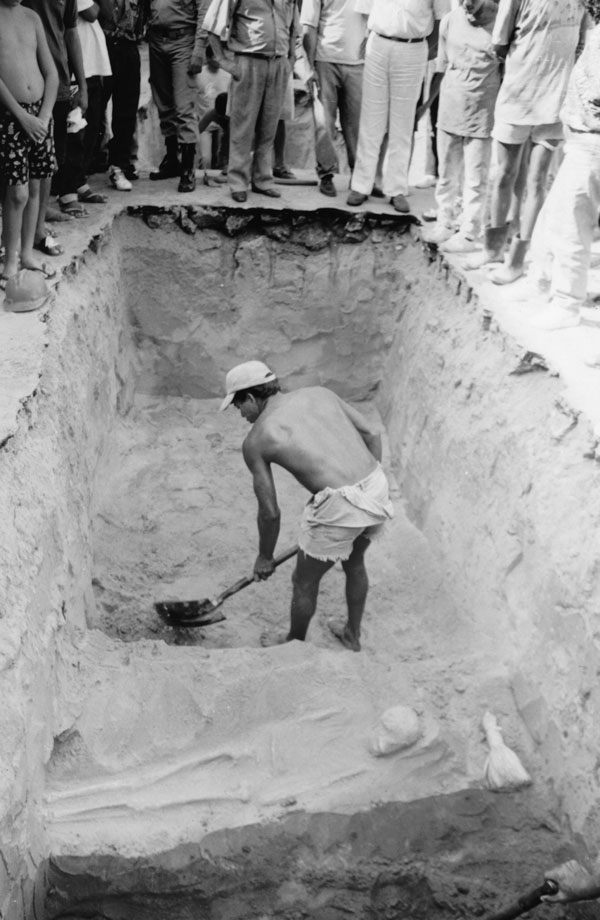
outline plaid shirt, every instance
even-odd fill
[[[106,31],[113,37],[125,38],[132,41],[139,41],[143,36],[147,20],[147,2],[143,0],[113,0],[115,25]]]

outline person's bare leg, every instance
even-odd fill
[[[526,193],[521,212],[520,229],[520,238],[527,241],[531,240],[536,221],[546,196],[546,186],[549,169],[554,152],[554,148],[548,148],[538,143],[533,143],[527,175]]]
[[[33,247],[39,210],[40,184],[41,180],[37,179],[29,179],[29,193],[28,200],[23,213],[21,237],[21,264],[23,268],[39,268],[41,264],[34,256]]]
[[[509,226],[511,235],[519,231],[520,223],[520,213],[526,185],[530,154],[531,154],[531,143],[529,139],[522,145],[519,160],[516,177],[511,198],[511,202],[507,216],[506,222]]]
[[[37,218],[34,237],[34,241],[39,241],[45,238],[46,234],[45,223],[50,197],[52,179],[49,177],[40,180],[38,213]]]
[[[473,254],[464,263],[465,269],[477,269],[489,263],[502,263],[505,243],[508,233],[507,218],[519,167],[522,145],[510,144],[504,144],[495,140],[494,147],[496,155],[496,163],[491,184],[490,226],[485,228],[484,235],[484,247],[482,252]]]
[[[28,184],[8,185],[4,199],[3,216],[3,236],[5,248],[5,255],[3,275],[8,278],[16,274],[19,267],[19,260],[23,214],[28,198]]]
[[[368,577],[364,561],[364,556],[370,542],[365,536],[359,536],[354,542],[352,553],[348,559],[342,563],[346,578],[346,598],[348,613],[347,623],[342,632],[335,634],[345,646],[354,651],[360,651],[360,640],[361,624],[365,606],[369,585]]]
[[[534,227],[546,194],[546,184],[548,173],[554,150],[541,145],[534,143],[532,147],[527,174],[526,191],[521,209],[520,222],[520,232],[515,234],[512,239],[509,251],[504,264],[489,276],[492,282],[501,285],[512,283],[525,273],[524,265]]]
[[[304,641],[310,622],[316,610],[320,579],[333,565],[333,561],[321,561],[307,555],[299,549],[297,559],[296,567],[292,577],[293,589],[290,617],[290,629],[286,641],[298,640]]]

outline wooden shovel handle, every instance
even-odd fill
[[[488,918],[488,920],[513,920],[537,906],[541,903],[542,896],[556,894],[559,887],[555,881],[547,879],[544,884],[530,891],[522,896],[510,907]]]
[[[227,598],[254,583],[255,581],[254,575],[244,577],[221,593],[215,601],[215,606],[221,604]],[[284,562],[296,555],[298,551],[298,546],[294,545],[274,558],[274,567],[276,568]]]

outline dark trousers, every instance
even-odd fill
[[[192,29],[190,32],[171,38],[150,32],[149,39],[149,54],[150,82],[154,101],[158,110],[161,132],[165,138],[176,137],[180,144],[196,144],[198,136],[198,122],[196,105],[197,91],[194,77],[187,73],[194,48],[195,35]]]
[[[106,38],[113,76],[112,81],[112,118],[111,127],[113,136],[109,143],[109,163],[123,169],[134,162],[134,141],[140,92],[140,53],[136,43],[127,39],[110,37]]]
[[[70,188],[64,191],[59,189],[59,195],[72,193],[85,184],[87,180],[95,151],[96,143],[103,117],[103,104],[104,100],[103,79],[98,76],[87,78],[88,102],[88,107],[85,114],[87,125],[83,130],[74,134],[68,133],[65,167],[65,172],[68,172]]]
[[[55,148],[55,152],[58,168],[52,180],[52,193],[58,195],[76,191],[76,186],[73,186],[73,182],[66,167],[67,143],[67,118],[71,108],[71,103],[69,99],[56,102],[53,108],[53,129]]]

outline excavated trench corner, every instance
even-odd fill
[[[7,723],[0,873],[6,917],[204,918],[208,920],[468,917],[489,915],[541,880],[547,865],[599,840],[597,754],[598,467],[589,427],[565,404],[559,380],[542,371],[523,373],[523,354],[480,309],[475,292],[422,250],[409,223],[392,217],[196,208],[132,208],[96,237],[59,286],[40,383],[2,456],[4,593],[2,689],[14,702]],[[360,656],[342,649],[328,627],[343,620],[343,574],[337,567],[325,578],[307,643],[274,644],[286,624],[290,569],[227,600],[225,621],[203,629],[169,629],[154,613],[157,599],[211,597],[250,570],[256,546],[255,501],[239,448],[246,428],[237,412],[218,413],[225,371],[252,356],[273,366],[285,388],[324,384],[386,426],[386,456],[397,513],[383,540],[369,551],[370,592]],[[531,787],[496,795],[485,789],[481,716],[491,709],[533,778]],[[284,522],[279,546],[293,543],[305,494],[283,471],[275,471]],[[418,728],[410,740],[381,756],[381,715],[397,706],[410,710]],[[543,905],[537,916],[557,917],[556,908]]]

